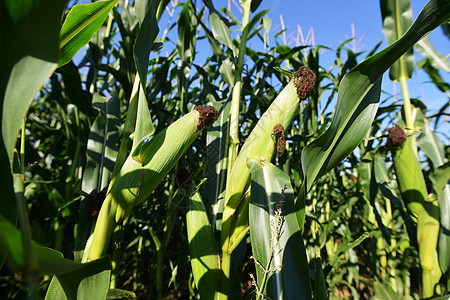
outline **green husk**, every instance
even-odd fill
[[[132,208],[147,199],[197,137],[202,129],[217,118],[218,112],[211,107],[202,106],[196,108],[180,119],[175,122],[151,139],[149,137],[145,138],[139,143],[128,157],[115,180],[109,189],[99,214],[90,249],[84,253],[83,261],[90,261],[99,258],[105,254],[109,240],[115,225],[129,215]],[[206,107],[207,111],[200,112]]]

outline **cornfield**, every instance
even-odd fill
[[[408,95],[408,81],[417,67],[425,71],[434,85],[448,98],[450,89],[440,73],[450,71],[449,59],[437,52],[425,37],[441,26],[449,33],[450,1],[430,0],[414,21],[408,0],[380,0],[380,26],[390,46],[355,53],[348,46],[350,39],[335,48],[305,45],[293,47],[279,42],[265,10],[259,10],[261,0],[241,0],[239,15],[208,1],[107,0],[75,5],[57,0],[1,0],[1,98],[0,113],[2,133],[0,159],[2,173],[0,205],[0,298],[10,299],[432,299],[450,299],[450,179],[448,121],[448,103],[438,109]],[[390,80],[400,83],[401,97],[382,91],[382,77],[388,71]],[[334,56],[333,65],[323,65],[320,59],[324,51]],[[426,58],[416,62],[417,50]]]

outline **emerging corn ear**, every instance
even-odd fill
[[[284,129],[290,125],[295,114],[300,100],[305,100],[308,96],[310,91],[314,88],[316,80],[316,75],[309,67],[300,67],[289,84],[281,92],[260,119],[242,148],[231,171],[230,177],[227,182],[221,237],[222,243],[222,252],[230,254],[239,243],[248,231],[248,193],[246,193],[250,184],[250,172],[246,164],[246,160],[249,156],[253,158],[258,157],[270,162],[276,149],[277,155],[281,155],[284,142]]]
[[[109,188],[107,195],[99,214],[90,248],[83,257],[83,261],[95,260],[105,254],[109,240],[115,225],[126,217],[134,206],[144,201],[154,190],[165,177],[179,159],[196,138],[203,128],[215,121],[219,114],[217,110],[209,106],[196,106],[191,112],[175,122],[151,139],[145,137],[129,155],[114,182]]]
[[[411,213],[413,220],[417,222],[417,238],[419,250],[419,258],[422,271],[422,297],[428,298],[434,295],[434,285],[439,281],[440,275],[439,269],[435,263],[436,259],[436,250],[439,232],[439,210],[436,201],[431,202],[427,200],[428,196],[426,185],[419,162],[415,153],[412,143],[408,142],[406,135],[400,126],[395,126],[389,130],[388,145],[391,149],[393,153],[393,163],[400,191],[407,208]]]

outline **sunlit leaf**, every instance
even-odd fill
[[[380,4],[383,21],[383,32],[390,45],[401,38],[404,33],[408,30],[412,23],[413,17],[410,0],[380,0]],[[390,75],[391,80],[398,81],[400,77],[411,78],[414,68],[414,55],[412,47],[395,63],[391,66]]]
[[[117,4],[118,0],[108,0],[87,4],[78,4],[73,7],[67,16],[60,33],[60,55],[58,63],[59,67],[69,62],[81,48],[85,46],[92,38],[95,33],[102,25],[112,8]]]

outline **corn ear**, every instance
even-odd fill
[[[431,202],[427,200],[428,196],[425,180],[412,144],[408,141],[404,132],[399,126],[395,126],[389,130],[388,147],[392,148],[393,156],[393,163],[400,191],[407,208],[411,213],[413,220],[417,222],[417,238],[419,250],[419,258],[422,271],[422,297],[427,298],[433,296],[434,292],[434,285],[439,281],[440,275],[436,273],[435,262],[436,250],[439,232],[439,210],[436,201]]]
[[[282,128],[282,131],[290,125],[297,110],[300,99],[304,100],[315,85],[316,75],[312,70],[307,67],[302,67],[295,73],[293,78],[277,97],[260,119],[240,151],[227,182],[221,237],[222,243],[222,249],[224,253],[231,253],[238,244],[243,238],[248,230],[248,193],[246,193],[250,185],[250,172],[246,164],[247,157],[259,157],[270,162],[274,154],[280,144],[280,139],[276,136],[280,134],[279,129]]]
[[[130,212],[133,207],[142,202],[148,197],[165,177],[179,159],[196,138],[202,129],[216,120],[219,112],[210,106],[196,106],[191,112],[175,122],[151,139],[146,137],[137,145],[127,158],[116,179],[109,189],[105,200],[100,211],[94,232],[94,236],[88,256],[88,261],[96,259],[104,255],[115,224],[123,220]]]
[[[401,194],[407,208],[410,212],[414,221],[417,222],[418,217],[423,209],[423,204],[425,203],[428,194],[425,182],[417,157],[409,143],[406,142],[406,136],[403,130],[399,126],[395,126],[389,130],[389,134],[388,147],[392,148],[394,168],[397,176],[397,180]]]

